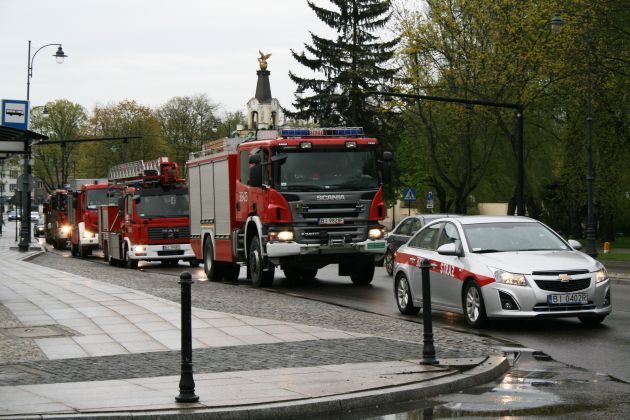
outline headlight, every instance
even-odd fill
[[[70,225],[63,225],[61,228],[61,232],[64,234],[66,234],[70,233],[72,229]]]
[[[606,269],[604,268],[602,268],[595,273],[596,283],[600,283],[605,281],[608,280],[608,274]]]
[[[95,234],[92,232],[85,230],[87,231],[84,231],[82,235],[83,235],[84,238],[89,239],[94,238]]]
[[[527,280],[523,274],[519,274],[511,273],[498,269],[494,271],[494,276],[497,282],[510,285],[523,286],[528,286]]]
[[[383,238],[385,234],[385,228],[383,227],[374,227],[369,229],[368,234],[369,239],[375,240],[378,239]]]
[[[141,245],[138,245],[134,246],[134,252],[138,253],[142,253],[145,252],[145,246]]]
[[[269,241],[293,241],[294,237],[293,232],[289,230],[285,230],[283,231],[277,231],[269,232],[268,237]]]

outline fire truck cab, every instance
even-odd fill
[[[238,279],[241,265],[245,265],[254,287],[272,286],[276,266],[280,266],[288,279],[314,279],[319,269],[329,264],[339,264],[339,275],[348,275],[354,284],[367,284],[372,281],[375,264],[383,258],[386,249],[385,228],[378,222],[386,217],[386,208],[383,200],[382,183],[388,176],[391,153],[385,152],[380,159],[377,139],[364,136],[362,128],[290,129],[259,131],[256,139],[228,138],[208,144],[201,152],[192,155],[187,163],[191,206],[191,243],[196,256],[203,261],[206,274],[211,281]]]
[[[193,267],[199,264],[190,246],[189,205],[188,189],[183,178],[180,178],[178,164],[164,157],[151,161],[137,161],[112,167],[109,172],[109,194],[115,204],[99,206],[99,219],[100,239],[105,258],[110,264],[136,268],[139,261],[159,261],[164,264],[175,265],[181,260],[188,261]]]
[[[67,248],[67,242],[70,237],[72,231],[72,227],[68,221],[67,200],[68,191],[64,189],[57,189],[49,196],[43,208],[46,228],[46,242],[53,245],[55,249],[63,250]]]
[[[84,258],[91,254],[92,251],[99,248],[98,225],[98,206],[108,204],[108,183],[93,183],[82,185],[75,191],[70,192],[68,196],[68,220],[72,228],[70,239],[71,252],[72,256]]]

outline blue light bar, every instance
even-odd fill
[[[336,128],[286,128],[280,130],[280,136],[284,138],[298,137],[302,138],[307,137],[350,137],[363,136],[364,132],[362,127],[340,127]]]

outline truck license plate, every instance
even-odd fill
[[[336,218],[332,217],[334,218],[321,218],[318,220],[318,224],[321,225],[337,225],[344,224],[344,219],[342,218]]]
[[[576,294],[550,295],[547,296],[547,300],[548,304],[552,305],[559,304],[588,304],[588,298],[587,294],[583,293],[578,293]]]
[[[163,250],[180,250],[180,245],[178,244],[171,244],[167,245],[163,245]]]

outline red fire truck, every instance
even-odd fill
[[[188,189],[184,179],[180,177],[178,164],[164,157],[151,161],[136,161],[109,168],[109,194],[117,204],[99,206],[99,238],[105,258],[110,264],[136,268],[139,261],[160,261],[164,264],[175,265],[181,260],[189,261],[193,267],[199,264],[190,246],[189,204]]]
[[[78,189],[69,193],[68,200],[68,220],[72,228],[70,239],[71,255],[83,258],[91,254],[93,250],[99,248],[98,221],[98,217],[97,206],[108,204],[108,184],[96,182],[94,183],[80,185]]]
[[[43,207],[46,228],[45,233],[47,243],[52,244],[54,248],[61,250],[66,249],[68,240],[71,234],[72,228],[68,221],[67,204],[67,199],[68,191],[64,189],[57,189],[50,195]]]
[[[203,261],[206,275],[212,281],[238,279],[241,264],[245,265],[254,287],[272,286],[276,266],[280,266],[288,279],[314,279],[319,269],[329,264],[339,264],[339,275],[348,275],[354,284],[367,284],[372,281],[375,264],[383,258],[386,249],[385,228],[378,222],[386,217],[386,208],[383,200],[382,183],[388,180],[392,154],[384,151],[379,161],[379,145],[375,138],[365,137],[361,128],[319,129],[259,130],[256,139],[229,138],[209,143],[201,152],[193,154],[187,163],[190,193],[191,243],[196,256]]]

